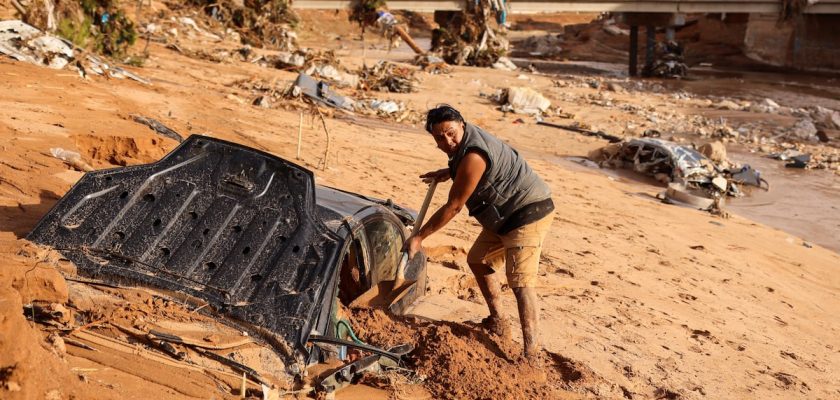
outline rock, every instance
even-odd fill
[[[765,106],[777,109],[780,108],[780,105],[771,99],[767,98],[765,98],[762,102],[761,104],[765,105]]]
[[[562,36],[555,34],[547,34],[543,36],[533,36],[529,37],[516,46],[516,48],[528,52],[529,55],[534,56],[551,56],[558,55],[562,50],[561,45],[563,42]]]
[[[627,91],[624,87],[614,82],[610,82],[609,86],[608,84],[607,86],[607,90],[618,93],[623,93]]]
[[[821,130],[819,130],[816,134],[817,139],[821,142],[826,143],[830,141],[830,139],[825,131]]]
[[[829,119],[830,122],[832,126],[833,124],[833,129],[840,129],[840,112],[834,111],[831,115]]]
[[[727,155],[726,148],[723,143],[719,141],[714,141],[716,142],[707,143],[703,145],[698,149],[700,153],[707,157],[711,160],[715,162],[722,162],[727,159]]]
[[[721,191],[726,191],[728,186],[728,183],[727,179],[721,176],[716,177],[712,179],[712,184],[716,187]]]
[[[776,102],[769,98],[765,98],[764,100],[759,103],[752,104],[749,108],[752,112],[770,113],[774,113],[774,114],[779,112],[780,106]]]
[[[819,106],[815,106],[810,113],[811,119],[818,124],[828,129],[840,129],[840,112],[823,107]]]
[[[258,97],[251,103],[254,105],[263,108],[270,108],[271,106],[268,96],[263,95]]]
[[[808,119],[800,119],[792,128],[791,135],[799,139],[804,140],[812,140],[816,139],[817,129],[812,121]]]
[[[732,101],[728,100],[724,100],[720,102],[715,106],[717,109],[736,110],[734,111],[741,110],[741,106],[738,104]]]
[[[502,70],[512,71],[516,71],[517,67],[509,58],[505,57],[500,57],[496,62],[492,64],[492,68]]]

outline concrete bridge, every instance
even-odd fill
[[[613,12],[636,13],[778,13],[781,7],[781,0],[648,0],[642,1],[620,0],[583,0],[571,1],[541,0],[508,0],[509,13],[522,14],[569,12]],[[387,8],[393,10],[406,10],[418,12],[455,11],[463,9],[467,0],[387,0]],[[353,0],[293,0],[292,7],[298,9],[341,9],[350,7],[354,2]],[[815,4],[805,7],[804,14],[840,14],[840,0],[818,0]]]
[[[608,12],[613,14],[618,20],[630,26],[628,70],[630,76],[638,75],[638,67],[640,26],[644,29],[644,65],[649,68],[654,60],[654,45],[657,28],[665,28],[666,38],[670,39],[674,37],[675,28],[684,24],[686,14],[693,13],[733,14],[748,15],[769,21],[763,21],[764,36],[752,41],[763,42],[763,47],[775,64],[797,68],[840,69],[840,0],[814,0],[802,10],[802,15],[784,26],[772,26],[778,18],[771,16],[780,12],[783,4],[782,0],[644,0],[640,1],[622,0],[507,0],[507,14],[525,14],[575,12],[596,13]],[[442,15],[463,10],[469,0],[387,0],[387,8],[391,10],[405,10],[417,12],[431,12]],[[352,7],[357,0],[293,0],[292,7],[298,9],[342,9]]]

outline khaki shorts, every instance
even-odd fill
[[[489,266],[495,271],[499,271],[504,265],[509,286],[513,288],[532,287],[536,285],[540,256],[543,243],[553,220],[553,212],[547,216],[539,220],[511,231],[504,235],[499,235],[483,229],[467,255],[467,261],[471,264],[484,264]]]

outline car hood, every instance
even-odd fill
[[[28,237],[31,241],[54,247],[77,265],[79,275],[113,284],[146,286],[182,293],[206,301],[223,315],[267,337],[288,363],[300,361],[305,343],[322,306],[343,243],[341,238],[324,226],[315,214],[315,187],[312,172],[264,152],[205,136],[193,135],[156,163],[91,172],[84,175],[38,224]]]

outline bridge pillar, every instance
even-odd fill
[[[673,27],[677,26],[681,26],[685,24],[685,15],[680,13],[618,13],[615,18],[619,21],[630,25],[630,38],[629,49],[628,72],[629,76],[637,76],[638,72],[638,26],[645,26],[646,35],[645,48],[645,65],[642,71],[647,71],[651,69],[653,65],[655,55],[656,27],[667,27],[666,35],[672,36],[675,32]]]
[[[634,25],[630,26],[629,61],[629,69],[628,74],[632,77],[637,76],[638,72],[637,63],[638,65],[638,26]]]

